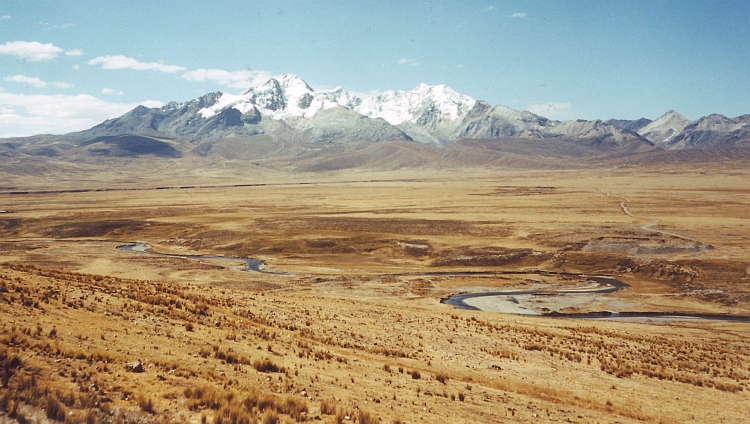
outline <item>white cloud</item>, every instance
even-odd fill
[[[0,92],[0,137],[26,136],[45,133],[60,134],[87,129],[104,121],[121,115],[137,106],[139,103],[118,103],[108,102],[89,95],[29,95]],[[148,100],[139,104],[149,107],[160,107],[163,103],[156,101]]]
[[[417,66],[419,65],[419,63],[413,60],[405,58],[403,58],[399,60],[396,62],[400,65]]]
[[[50,85],[57,88],[70,88],[74,86],[68,83],[62,82],[55,82],[49,83],[40,79],[36,77],[32,77],[24,75],[16,75],[3,78],[4,81],[13,82],[39,88],[44,88]]]
[[[67,56],[73,56],[78,57],[76,56],[81,56],[84,54],[83,50],[79,49],[74,49],[72,50],[66,51],[65,54]]]
[[[527,16],[528,15],[524,12],[517,12],[519,13],[514,13],[511,15],[509,15],[513,18],[523,18]]]
[[[265,71],[254,71],[250,70],[236,71],[228,71],[217,69],[196,69],[198,70],[188,71],[181,76],[187,80],[197,82],[211,81],[227,87],[236,88],[247,88],[252,85],[260,85],[266,82],[272,75]]]
[[[455,68],[462,68],[465,66],[462,64],[459,64],[455,65]]]
[[[40,61],[48,61],[56,58],[59,54],[65,51],[61,48],[49,43],[44,44],[34,41],[30,42],[24,41],[10,41],[0,46],[0,54],[4,54],[14,56],[20,59],[33,62]]]
[[[4,77],[3,81],[19,83],[20,84],[24,84],[40,88],[43,88],[47,86],[46,82],[36,77],[31,77],[23,75],[13,75],[15,76]]]
[[[566,119],[570,113],[573,106],[571,103],[554,102],[541,103],[531,104],[526,107],[526,110],[535,114],[552,119]]]
[[[158,62],[143,62],[121,55],[117,55],[115,56],[100,56],[88,61],[88,65],[101,65],[101,69],[130,69],[142,71],[145,70],[153,70],[166,73],[173,73],[186,70],[187,68],[175,65],[168,65]]]
[[[2,18],[4,20],[10,19],[12,18],[11,15],[3,15]]]
[[[106,88],[102,89],[101,93],[107,95],[115,95],[120,96],[124,94],[124,92],[104,87]]]
[[[80,70],[80,66],[78,64],[74,64],[72,68],[74,70]]]
[[[493,5],[491,5],[489,6],[482,11],[483,12],[488,12],[494,10],[496,7]]]

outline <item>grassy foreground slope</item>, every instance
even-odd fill
[[[564,319],[457,310],[439,301],[450,294],[542,285],[556,287],[580,283],[575,275],[612,275],[630,285],[627,290],[577,303],[562,295],[543,300],[553,310],[582,312],[605,309],[747,315],[750,310],[750,280],[747,170],[718,168],[638,168],[561,171],[416,171],[295,176],[279,175],[257,182],[271,185],[199,188],[199,178],[182,188],[156,189],[158,181],[115,185],[123,191],[35,193],[33,181],[16,180],[0,197],[0,354],[0,419],[17,421],[120,422],[468,422],[745,422],[750,402],[750,347],[747,323],[696,321],[654,324]],[[240,262],[142,254],[117,250],[116,246],[135,241],[150,243],[154,252],[252,257],[263,260],[271,274],[242,271]]]

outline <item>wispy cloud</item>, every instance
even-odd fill
[[[13,75],[15,76],[4,77],[3,81],[19,83],[20,84],[24,84],[40,88],[43,88],[47,86],[46,82],[36,77],[31,77],[23,75]]]
[[[543,116],[552,119],[565,119],[570,113],[573,107],[572,103],[554,102],[546,102],[544,103],[539,103],[531,104],[526,107],[526,110],[535,114]]]
[[[519,13],[514,13],[509,16],[512,18],[523,18],[527,16],[528,15],[524,12],[517,12]]]
[[[148,70],[152,70],[167,73],[174,73],[186,70],[187,68],[175,65],[169,65],[159,62],[143,62],[121,55],[117,55],[113,56],[100,56],[86,62],[90,65],[101,65],[102,69],[112,70],[117,69],[129,69],[141,71]]]
[[[413,60],[407,58],[403,58],[401,59],[400,59],[396,62],[400,65],[417,66],[419,65],[419,63]]]
[[[198,70],[188,71],[181,76],[188,81],[201,82],[209,81],[217,83],[221,85],[233,88],[247,88],[252,85],[259,85],[264,83],[273,76],[269,72],[248,70],[238,71],[229,71],[218,69],[196,69]]]
[[[48,86],[52,86],[58,88],[70,88],[74,86],[68,83],[62,82],[53,82],[49,83],[40,79],[36,77],[32,77],[24,75],[13,75],[15,76],[4,77],[3,80],[9,82],[13,82],[39,88],[45,88]]]
[[[139,103],[118,103],[108,102],[89,95],[29,95],[0,92],[0,137],[26,136],[44,133],[60,134],[87,129],[105,120],[119,116],[137,106]],[[139,104],[149,107],[158,107],[163,105],[160,101],[147,100]]]
[[[42,43],[34,41],[30,42],[24,41],[11,41],[4,44],[0,45],[0,54],[10,55],[22,60],[33,62],[42,61],[48,61],[57,58],[59,54],[63,53],[65,50],[50,43]]]
[[[101,92],[102,94],[109,95],[115,95],[120,96],[124,94],[124,92],[109,88],[103,88]]]
[[[84,54],[83,50],[79,49],[75,49],[64,52],[67,57],[68,56],[76,57],[84,55]]]
[[[493,5],[491,5],[482,10],[482,12],[488,12],[493,10],[497,8]]]
[[[13,17],[10,15],[3,15],[2,18],[4,20],[10,19]]]
[[[53,24],[47,23],[49,22],[40,21],[39,24],[42,30],[59,29],[67,29],[72,28],[76,26],[75,24],[68,23],[59,25]]]

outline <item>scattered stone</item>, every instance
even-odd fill
[[[126,364],[125,367],[126,371],[131,372],[137,373],[141,373],[144,372],[144,368],[142,363],[139,361],[134,361]]]

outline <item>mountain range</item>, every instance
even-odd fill
[[[367,95],[358,94],[339,87],[331,90],[315,90],[298,76],[284,75],[248,89],[240,94],[210,93],[186,102],[171,102],[157,109],[139,106],[123,115],[82,131],[59,136],[47,135],[0,140],[0,156],[91,157],[115,157],[149,155],[174,158],[189,155],[208,156],[218,151],[235,156],[258,157],[254,149],[282,151],[288,155],[305,156],[325,146],[338,153],[374,143],[406,143],[419,151],[420,145],[443,149],[454,145],[483,147],[469,140],[502,141],[506,147],[512,144],[524,149],[536,147],[542,152],[570,150],[574,156],[597,154],[625,156],[655,151],[721,149],[750,146],[750,114],[732,118],[712,114],[693,122],[672,110],[655,120],[579,120],[555,121],[527,111],[518,111],[502,105],[493,106],[460,93],[444,85],[431,86],[421,84],[412,90],[393,90]]]

